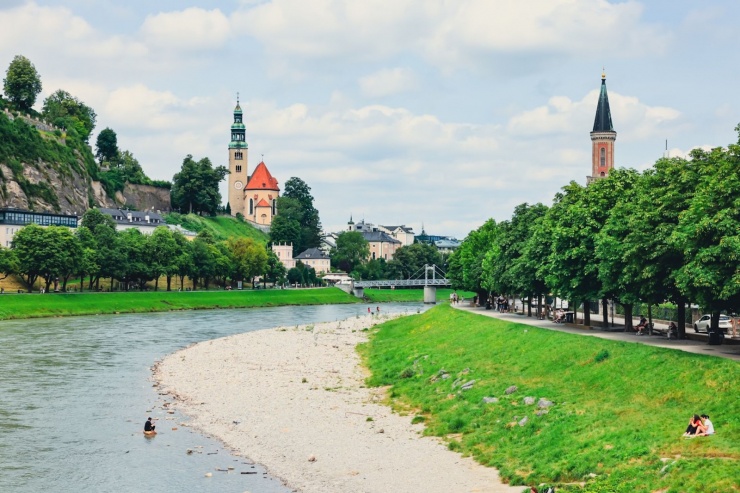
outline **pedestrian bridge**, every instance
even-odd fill
[[[448,286],[452,283],[445,277],[445,273],[435,265],[430,265],[426,264],[408,279],[388,280],[354,281],[350,286],[351,291],[356,297],[364,298],[364,288],[380,288],[387,287],[391,288],[400,287],[424,287],[424,303],[436,303],[436,288],[439,286]]]
[[[425,279],[420,279],[387,280],[359,281],[354,281],[354,287],[370,288],[393,287],[411,287],[434,286],[449,286],[451,283],[447,278],[439,278]]]

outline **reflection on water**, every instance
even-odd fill
[[[178,414],[169,415],[161,407],[163,399],[152,386],[150,368],[156,360],[175,350],[195,342],[269,327],[337,320],[366,313],[366,305],[330,305],[326,306],[178,312],[157,314],[81,317],[0,322],[0,492],[75,492],[194,491],[272,493],[292,491],[264,473],[263,469],[231,455],[216,441],[201,436],[180,425],[186,419]],[[158,436],[146,440],[140,432],[149,414],[159,418]],[[425,308],[414,304],[383,304],[384,312],[415,312]],[[216,472],[230,466],[235,468],[230,472]],[[205,478],[205,472],[213,472],[213,477]],[[187,449],[196,451],[188,456]]]

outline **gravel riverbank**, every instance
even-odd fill
[[[236,453],[266,466],[270,473],[301,493],[450,493],[485,492],[519,493],[524,489],[501,484],[495,469],[484,467],[447,449],[438,439],[420,436],[424,425],[411,425],[411,416],[398,416],[382,404],[383,390],[364,388],[364,372],[354,346],[367,340],[367,328],[389,318],[384,316],[359,317],[337,322],[262,330],[199,343],[168,356],[155,367],[155,377],[162,391],[175,395],[179,409],[192,418],[191,426],[221,440]]]

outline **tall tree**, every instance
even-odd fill
[[[233,265],[235,280],[239,281],[247,279],[253,282],[255,277],[264,273],[267,266],[268,258],[267,253],[262,245],[257,243],[253,239],[241,237],[239,238],[232,237],[227,242],[228,251],[230,252]]]
[[[464,289],[476,292],[480,300],[485,300],[492,289],[492,279],[487,277],[482,267],[485,257],[496,241],[496,237],[501,233],[494,219],[490,219],[476,230],[470,232],[457,250],[451,254],[448,262],[449,266],[447,273],[454,289]]]
[[[43,228],[35,224],[30,224],[16,233],[12,241],[12,247],[15,252],[18,263],[18,272],[29,287],[29,291],[33,289],[33,286],[40,275],[46,271],[48,267],[47,260],[50,254],[46,251],[47,243]]]
[[[44,100],[42,112],[42,116],[49,122],[57,126],[69,129],[74,129],[83,140],[87,143],[96,123],[96,113],[81,101],[66,91],[59,89]]]
[[[0,274],[2,274],[1,280],[6,278],[10,275],[17,273],[19,268],[18,261],[15,251],[11,249],[0,246]]]
[[[263,282],[264,286],[268,282],[275,284],[275,285],[284,283],[287,271],[284,265],[272,249],[267,249],[267,260],[265,270],[263,277]]]
[[[321,225],[318,211],[314,205],[314,199],[310,192],[311,188],[302,180],[296,177],[292,177],[286,181],[284,186],[283,197],[295,200],[299,206],[298,210],[295,214],[283,209],[287,207],[286,202],[278,203],[278,215],[285,213],[297,220],[300,225],[301,231],[299,242],[296,246],[296,253],[300,253],[309,248],[314,248],[320,246],[321,236]]]
[[[191,155],[187,155],[183,162],[181,171],[174,175],[171,195],[171,199],[173,207],[189,213],[204,213],[210,215],[215,215],[221,202],[221,195],[219,191],[219,184],[224,178],[228,171],[224,166],[213,167],[211,162],[207,157],[196,162]]]
[[[21,55],[16,55],[6,71],[6,76],[3,81],[3,86],[4,92],[7,97],[19,110],[26,111],[31,110],[42,87],[41,79],[34,65],[25,57]]]
[[[305,250],[299,250],[301,239],[301,228],[299,220],[289,212],[297,209],[297,203],[292,199],[281,197],[278,200],[278,209],[282,212],[273,218],[270,228],[270,238],[271,242],[277,244],[279,243],[292,244],[294,255],[297,255]],[[295,209],[292,205],[296,205]]]
[[[155,282],[155,290],[158,290],[159,276],[166,276],[166,290],[171,291],[171,281],[178,271],[177,259],[178,255],[178,246],[174,232],[164,225],[156,228],[152,234],[148,237],[146,242],[150,265]]]
[[[695,149],[690,153],[692,160],[698,167],[699,181],[688,208],[679,218],[679,224],[671,240],[684,252],[685,263],[676,273],[676,283],[683,293],[706,309],[712,312],[711,331],[718,331],[719,315],[722,310],[740,311],[740,270],[737,263],[740,258],[740,172],[740,125],[735,129],[739,136],[739,142],[724,148],[716,148],[709,151]]]
[[[397,263],[402,278],[407,279],[420,271],[426,265],[436,265],[442,269],[442,257],[435,246],[425,243],[413,243],[413,244],[401,247],[396,250],[393,260]]]
[[[332,265],[348,273],[352,273],[357,266],[367,261],[370,254],[369,245],[361,233],[356,231],[345,231],[338,235],[335,248],[330,252],[331,261]]]
[[[115,131],[107,127],[99,133],[96,140],[96,156],[101,164],[105,162],[114,163],[118,160],[119,151],[117,143],[117,135]]]

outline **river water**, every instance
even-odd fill
[[[0,322],[0,492],[165,492],[172,491],[281,493],[293,491],[270,476],[259,466],[231,455],[218,441],[189,430],[187,418],[177,413],[169,415],[161,405],[167,398],[159,395],[151,379],[151,366],[167,354],[195,342],[271,327],[338,320],[367,313],[367,304],[160,313],[156,314],[76,317]],[[384,313],[402,312],[414,313],[425,308],[420,304],[382,304],[381,309]],[[150,415],[157,418],[158,435],[150,440],[142,435],[144,421]],[[228,473],[215,470],[231,467],[235,468]]]

